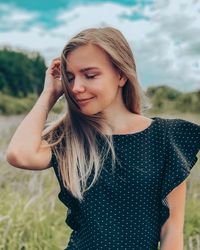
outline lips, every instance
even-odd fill
[[[95,97],[91,97],[91,98],[82,99],[78,99],[79,102],[84,101],[90,100],[91,99]]]
[[[91,100],[95,98],[96,97],[90,97],[92,98],[82,99],[78,100],[78,102],[81,106],[85,105],[91,101]]]

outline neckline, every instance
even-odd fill
[[[151,117],[149,118],[153,120],[149,126],[143,130],[137,132],[125,134],[112,134],[113,139],[114,138],[121,137],[133,136],[142,135],[146,133],[152,129],[153,129],[153,128],[158,121],[159,119],[159,117]]]

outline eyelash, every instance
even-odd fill
[[[91,79],[95,77],[97,75],[93,75],[89,76],[85,76],[89,79]]]
[[[92,79],[97,75],[93,75],[89,76],[85,76],[88,78],[86,79]],[[73,79],[68,79],[69,82],[74,79],[72,78]]]

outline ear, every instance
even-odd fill
[[[121,73],[120,72],[119,85],[121,87],[123,87],[128,79],[128,78]]]

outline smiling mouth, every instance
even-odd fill
[[[88,99],[82,100],[78,100],[78,103],[82,105],[82,104],[86,104],[87,103],[91,100],[95,98],[96,97],[93,97]]]

